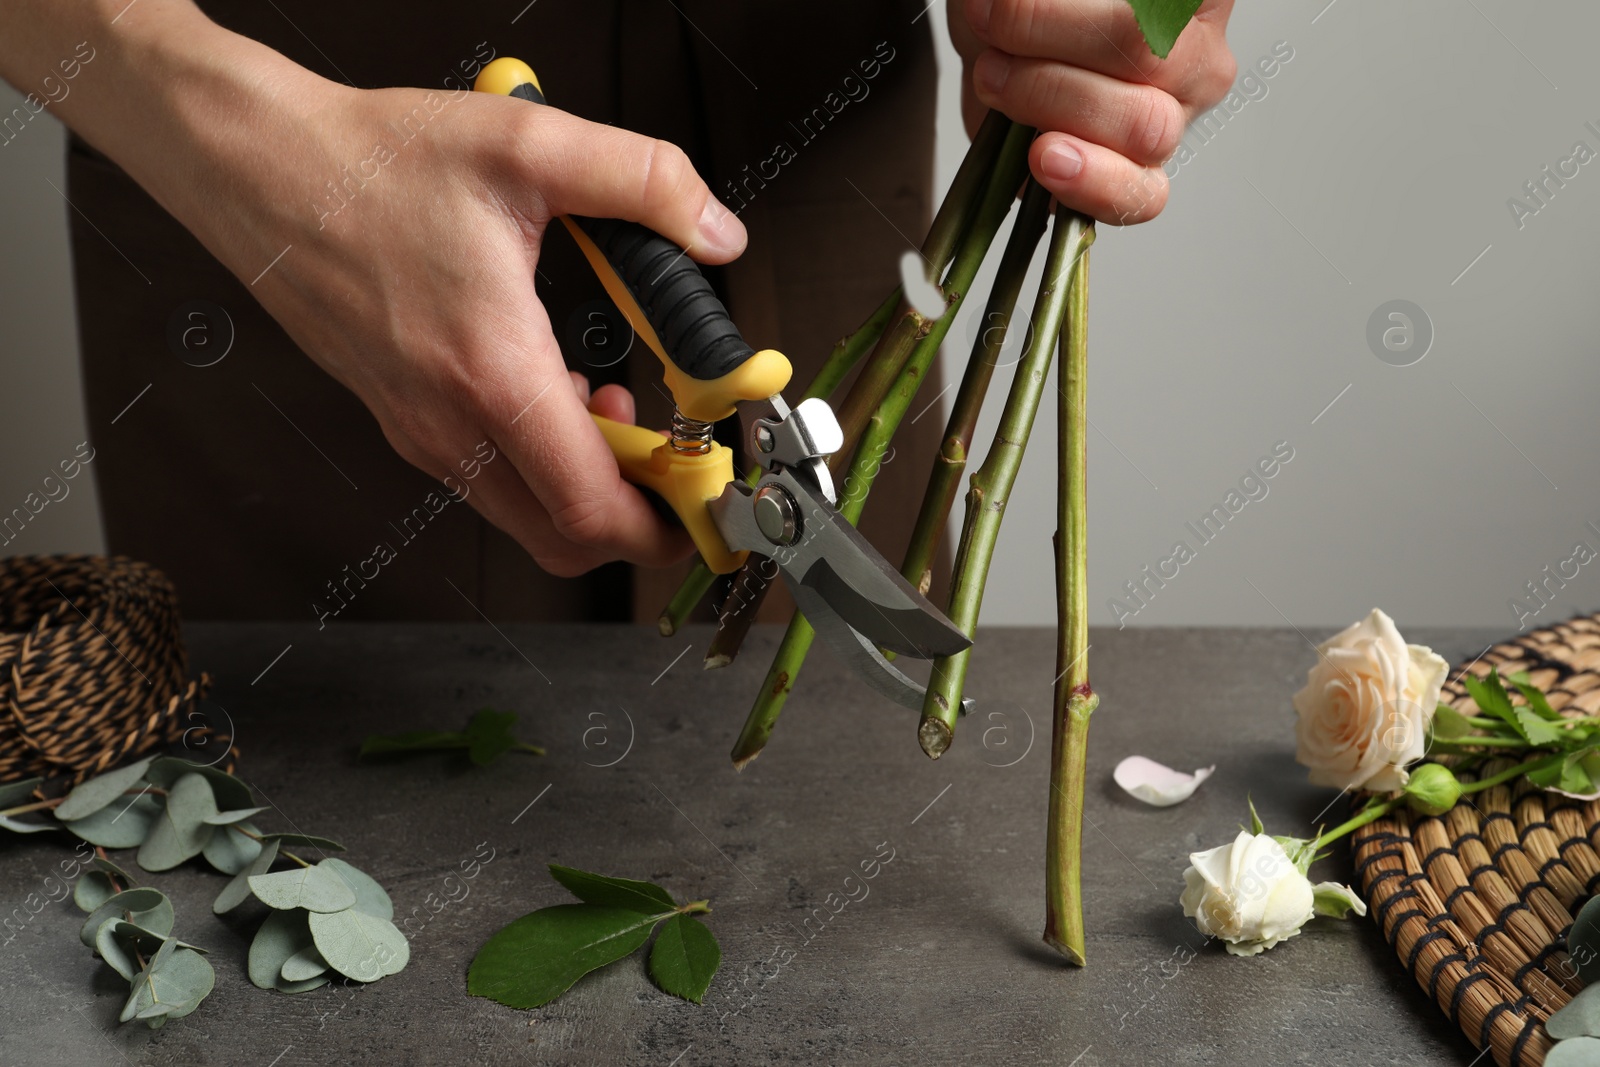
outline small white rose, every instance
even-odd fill
[[[1403,788],[1409,778],[1405,767],[1424,757],[1427,734],[1448,669],[1447,662],[1425,646],[1405,644],[1392,619],[1377,608],[1369,616],[1319,645],[1317,662],[1309,669],[1306,686],[1292,698],[1297,715],[1297,760],[1309,768],[1313,784],[1384,792]]]
[[[1244,956],[1255,955],[1294,935],[1317,914],[1344,917],[1350,910],[1365,916],[1367,907],[1349,888],[1330,881],[1313,886],[1276,837],[1241,831],[1232,843],[1190,855],[1191,866],[1184,872],[1186,887],[1179,900],[1186,916],[1194,919],[1201,933],[1223,940],[1228,953]]]

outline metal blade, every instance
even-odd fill
[[[791,584],[797,603],[807,620],[831,651],[848,665],[854,673],[880,694],[900,705],[918,711],[922,710],[926,688],[899,670],[881,655],[875,644],[853,629],[834,613],[820,593],[806,586]],[[962,700],[962,713],[971,714],[974,704],[970,698]]]
[[[751,550],[774,559],[791,585],[815,591],[849,627],[895,653],[926,659],[955,654],[971,646],[971,640],[901,576],[842,515],[790,471],[776,468],[753,491],[742,483],[732,482],[711,508],[716,524],[731,550]],[[755,508],[763,493],[783,495],[794,532],[792,544],[770,538],[758,524]]]

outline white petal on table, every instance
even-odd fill
[[[1131,795],[1153,806],[1163,807],[1175,805],[1189,798],[1203,781],[1213,773],[1215,766],[1197,769],[1192,775],[1177,771],[1145,757],[1135,755],[1123,759],[1114,770],[1113,776],[1118,785]]]

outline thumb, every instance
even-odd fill
[[[682,150],[668,142],[578,118],[549,106],[533,108],[517,100],[507,106],[527,109],[513,128],[516,155],[525,167],[525,187],[535,191],[548,215],[571,214],[620,219],[642,224],[685,248],[695,260],[717,264],[729,262],[743,252],[747,237],[743,224],[714,196]]]

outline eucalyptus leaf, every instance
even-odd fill
[[[1152,52],[1160,58],[1166,58],[1184,29],[1200,6],[1203,0],[1129,0],[1141,31]]]
[[[43,779],[38,777],[27,779],[0,785],[0,810],[18,801],[30,798],[34,789],[42,783]]]
[[[92,913],[118,891],[107,874],[98,870],[93,870],[80,875],[74,887],[74,904],[85,913]]]
[[[319,836],[296,833],[283,832],[262,835],[264,841],[277,841],[286,846],[294,847],[299,846],[328,850],[341,851],[347,851],[346,846],[329,838]]]
[[[1578,913],[1567,935],[1568,952],[1577,973],[1586,986],[1600,983],[1600,895],[1590,899]]]
[[[58,823],[29,820],[13,816],[0,815],[0,828],[16,833],[27,834],[59,829],[62,827]]]
[[[364,982],[374,981],[381,977],[398,973],[409,961],[409,943],[403,933],[388,920],[350,908],[342,911],[310,914],[309,924],[316,947],[332,969],[349,978]]]
[[[123,1010],[121,1021],[125,1022],[158,1004],[171,1006],[162,1014],[168,1019],[181,1018],[192,1012],[214,987],[216,973],[203,955],[191,948],[176,947],[176,942],[168,941],[145,969],[135,978],[129,999]]]
[[[1600,1035],[1600,985],[1589,985],[1583,989],[1565,1006],[1550,1016],[1545,1025],[1546,1032],[1553,1038],[1560,1040],[1586,1036],[1595,1037]]]
[[[666,890],[654,883],[605,876],[556,864],[549,864],[549,871],[553,878],[584,902],[612,908],[621,908],[648,914],[658,915],[674,911],[678,905]]]
[[[224,811],[208,817],[204,821],[209,825],[219,826],[235,824],[268,809],[264,806],[258,806],[231,811]]]
[[[103,959],[128,981],[132,982],[140,969],[136,953],[152,958],[169,941],[175,942],[176,946],[192,949],[203,954],[205,950],[177,939],[151,931],[129,921],[113,917],[103,922],[96,933],[95,947]]]
[[[391,921],[394,913],[392,900],[379,883],[368,875],[340,858],[331,857],[321,861],[318,866],[326,869],[338,876],[355,894],[354,908],[366,914]]]
[[[1558,1041],[1544,1057],[1544,1067],[1600,1067],[1600,1039],[1584,1036]]]
[[[314,945],[308,923],[308,913],[303,910],[296,910],[275,911],[268,915],[252,941],[249,951],[247,969],[251,982],[259,988],[268,989],[276,988],[284,963],[295,954]]]
[[[164,936],[171,933],[174,922],[174,913],[169,899],[159,890],[149,887],[134,887],[108,898],[89,914],[80,931],[80,939],[84,945],[93,948],[100,925],[110,918],[123,918],[143,928]]]
[[[137,863],[147,871],[157,872],[171,869],[201,853],[217,829],[205,823],[203,819],[218,812],[212,786],[203,775],[191,773],[178,778],[169,789],[162,814],[155,819],[147,836],[137,854]]]
[[[162,811],[161,799],[153,794],[147,793],[131,799],[125,804],[113,804],[91,815],[64,825],[65,829],[90,843],[101,847],[119,849],[136,847],[146,839],[156,818]]]
[[[649,968],[652,978],[663,991],[700,1004],[721,962],[721,950],[716,938],[702,922],[686,914],[676,914],[663,923],[650,953]]]
[[[468,970],[468,993],[485,997],[514,1008],[529,1009],[551,1002],[587,973],[632,953],[647,941],[651,928],[662,918],[630,910],[583,903],[547,907],[521,917],[495,934],[480,948]]]
[[[57,820],[69,822],[83,818],[105,808],[139,785],[152,760],[147,758],[124,767],[85,781],[72,790],[55,810]]]
[[[301,908],[317,913],[341,911],[352,907],[355,902],[355,892],[336,874],[320,865],[252,876],[248,879],[251,891],[255,896],[270,907],[282,910]]]
[[[121,881],[125,889],[138,883],[136,879],[126,871],[108,858],[97,855],[91,859],[92,866],[99,871],[106,873]]]
[[[145,776],[147,780],[157,785],[169,788],[180,778],[187,774],[200,774],[212,785],[217,810],[238,810],[254,806],[255,799],[249,787],[237,778],[215,767],[172,757],[162,757],[153,761]]]
[[[330,967],[313,944],[302,949],[285,961],[280,971],[280,977],[285,983],[296,984],[312,979],[325,973]]]
[[[236,874],[215,900],[213,906],[214,913],[219,915],[231,910],[251,897],[249,879],[253,876],[266,874],[277,857],[279,846],[277,841],[269,841],[262,847],[260,852],[245,869]]]
[[[263,847],[260,842],[240,831],[247,830],[259,836],[259,831],[249,822],[237,824],[212,824],[215,828],[210,839],[203,849],[202,855],[212,867],[222,873],[235,875],[249,866],[260,853]]]
[[[331,979],[329,972],[325,971],[323,973],[312,978],[301,981],[291,982],[280,977],[275,983],[273,988],[287,994],[297,994],[311,991],[329,983]]]

